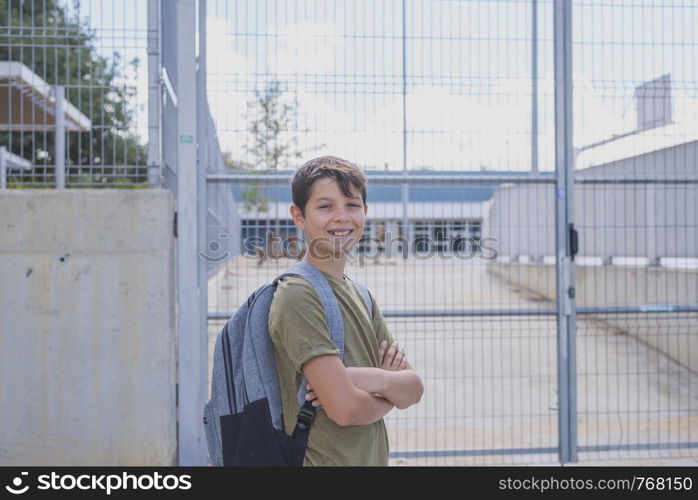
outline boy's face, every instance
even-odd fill
[[[314,258],[340,258],[342,254],[349,251],[359,240],[363,232],[367,207],[363,202],[360,192],[355,186],[351,185],[351,197],[345,196],[336,180],[330,177],[325,177],[315,181],[311,187],[311,193],[305,208],[305,217],[301,213],[299,207],[291,205],[291,214],[295,225],[305,233],[308,249]]]

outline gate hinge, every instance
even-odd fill
[[[173,225],[173,233],[175,238],[177,238],[178,235],[177,230],[178,217],[176,216],[178,215],[177,211],[174,212]]]

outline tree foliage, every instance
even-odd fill
[[[66,100],[92,120],[90,132],[68,132],[66,139],[66,165],[99,165],[103,166],[142,165],[146,163],[146,148],[132,130],[135,117],[135,89],[117,82],[120,78],[121,57],[116,51],[110,59],[99,54],[95,46],[95,32],[79,19],[71,17],[65,8],[56,0],[0,0],[0,26],[3,32],[0,36],[0,60],[21,62],[51,85],[66,85]],[[11,151],[38,164],[54,164],[54,133],[0,132],[0,143],[9,145]],[[135,59],[128,62],[137,73],[140,61]]]
[[[265,172],[274,172],[283,168],[288,168],[306,153],[319,149],[324,145],[304,149],[299,146],[297,132],[293,127],[293,119],[297,116],[299,104],[297,99],[289,96],[282,90],[280,82],[274,79],[261,90],[255,91],[255,98],[249,102],[246,118],[248,123],[247,129],[248,133],[244,148],[251,158],[247,161],[235,160],[230,153],[224,153],[225,165],[234,170],[255,170]],[[241,196],[243,204],[246,210],[256,209],[262,212],[267,211],[269,200],[259,183],[248,185],[242,189]]]
[[[264,90],[255,92],[255,99],[248,104],[248,124],[249,140],[245,146],[245,151],[249,153],[254,160],[254,168],[260,170],[275,171],[282,167],[288,166],[289,161],[301,158],[303,152],[298,146],[298,139],[291,129],[291,121],[298,108],[298,101],[294,98],[290,99],[285,96],[280,84],[276,79],[265,85]]]

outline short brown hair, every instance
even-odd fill
[[[314,182],[322,178],[329,177],[334,178],[345,196],[352,197],[350,185],[352,185],[360,191],[364,205],[367,201],[367,195],[366,191],[367,179],[357,165],[344,159],[332,156],[325,156],[309,160],[296,171],[292,179],[291,184],[293,202],[301,211],[304,216],[304,210],[310,196],[312,186]]]

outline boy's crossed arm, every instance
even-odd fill
[[[379,347],[379,359],[380,363],[378,368],[368,367],[348,367],[351,379],[358,388],[375,395],[379,395],[387,399],[397,408],[404,409],[420,401],[423,391],[423,386],[420,377],[407,360],[404,350],[396,341],[388,349],[387,342],[383,341]]]
[[[322,355],[313,358],[303,365],[303,371],[311,387],[311,399],[317,398],[315,407],[321,403],[329,418],[340,426],[367,425],[379,420],[393,408],[393,404],[386,399],[369,393],[357,387],[353,382],[347,369],[337,355]]]
[[[317,356],[304,364],[303,371],[309,382],[307,400],[315,400],[313,404],[317,407],[321,404],[331,420],[341,426],[370,424],[380,419],[395,406],[402,409],[418,402],[423,394],[423,385],[420,377],[404,356],[404,351],[396,342],[386,350],[388,344],[384,341],[379,347],[380,367],[345,367],[336,355]]]

